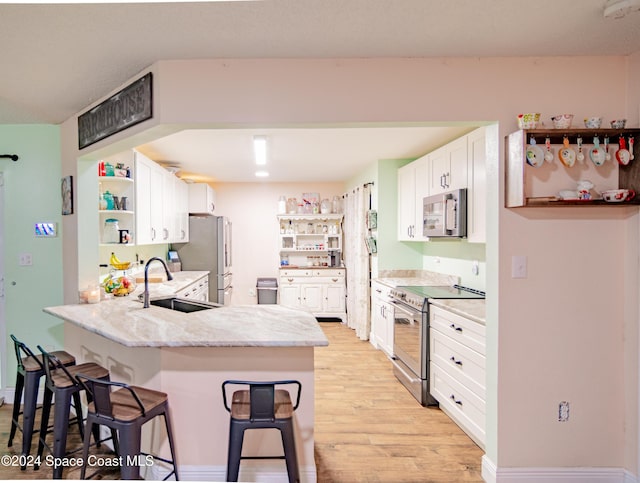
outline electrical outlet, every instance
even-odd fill
[[[250,289],[249,290],[249,296],[254,297],[256,296],[256,290],[252,288]]]
[[[30,253],[23,253],[19,254],[19,265],[22,266],[31,266],[32,264],[32,254]]]
[[[478,275],[479,273],[479,262],[476,260],[475,259],[472,263],[472,274],[474,275]]]
[[[565,422],[569,420],[569,402],[567,401],[561,401],[559,404],[558,417],[558,421],[561,422]]]

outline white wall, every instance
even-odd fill
[[[637,379],[623,377],[637,366],[637,348],[623,343],[628,327],[637,327],[638,283],[631,271],[636,269],[638,256],[638,216],[636,208],[607,207],[596,209],[541,209],[509,210],[504,208],[504,153],[498,165],[488,164],[487,319],[487,457],[499,467],[622,466],[637,473],[637,437],[628,438],[626,428],[638,427],[637,402],[626,403],[625,396],[638,392]],[[162,61],[154,65],[155,99],[162,104],[155,121],[129,129],[128,135],[151,136],[150,125],[186,123],[223,126],[258,124],[269,126],[320,123],[335,125],[358,122],[499,121],[501,137],[516,129],[516,114],[538,110],[547,122],[554,113],[574,112],[576,120],[599,113],[607,120],[627,115],[630,126],[638,126],[637,95],[637,59],[633,58],[633,86],[627,83],[628,59],[621,57],[554,58],[243,60]],[[530,270],[527,279],[511,280],[511,256],[527,255]],[[75,126],[72,121],[63,125],[63,145],[74,155]],[[558,401],[571,401],[571,420],[567,423],[557,423]],[[109,139],[86,151],[108,146]]]

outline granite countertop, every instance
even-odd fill
[[[96,304],[75,304],[43,308],[45,312],[128,347],[270,347],[327,346],[328,342],[316,319],[309,313],[276,305],[259,305],[227,306],[189,313],[185,313],[154,306],[144,309],[137,296],[144,289],[140,283],[133,294],[125,297],[115,297]],[[174,294],[199,279],[208,272],[177,272],[173,281],[150,284],[150,294],[152,299]]]
[[[484,299],[429,299],[430,304],[441,308],[484,325],[486,322],[485,316],[486,312],[486,304]]]
[[[401,286],[444,285],[453,285],[459,283],[459,277],[442,274],[435,272],[415,270],[394,270],[381,273],[381,277],[373,280],[393,288]],[[429,303],[485,325],[485,309],[486,305],[484,299],[429,299]]]

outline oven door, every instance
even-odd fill
[[[426,324],[424,323],[422,311],[418,310],[398,301],[393,301],[394,307],[394,353],[396,357],[420,379],[427,379],[427,366],[426,362],[427,350]]]

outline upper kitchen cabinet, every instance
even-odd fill
[[[423,236],[423,198],[429,196],[459,189],[467,188],[467,240],[472,243],[486,243],[486,175],[487,147],[486,138],[487,128],[482,127],[398,169],[398,241],[428,241],[427,237]]]
[[[637,193],[640,189],[640,164],[636,161],[640,156],[640,148],[633,142],[640,134],[640,129],[585,129],[548,129],[520,130],[505,136],[506,180],[505,206],[509,208],[551,206],[595,206],[599,205],[626,206],[640,203],[639,197],[626,202],[607,203],[601,199],[601,193],[608,190],[629,189]],[[589,181],[587,185],[577,183]]]
[[[213,215],[215,208],[215,191],[207,183],[194,183],[188,185],[189,203],[188,202],[189,209],[189,213],[196,214]]]
[[[163,243],[163,209],[164,205],[162,195],[164,184],[164,170],[154,162],[140,153],[135,152],[136,194],[137,205],[136,210],[136,243],[141,245]]]
[[[483,127],[474,131],[467,135],[467,142],[468,160],[467,165],[468,175],[467,208],[467,238],[470,243],[486,243],[486,195],[487,197],[486,182],[487,144],[486,140],[487,132],[487,128]]]
[[[430,181],[429,190],[429,194],[432,195],[467,187],[468,165],[467,136],[464,136],[436,150],[429,155],[429,175]]]
[[[188,227],[188,194],[186,183],[164,168],[140,153],[136,152],[135,160],[137,180],[135,184],[136,190],[136,243],[140,245],[164,243],[185,242],[189,240]]]
[[[429,175],[428,156],[424,156],[398,169],[398,240],[405,241],[422,241],[427,240],[422,234],[423,202],[423,198],[429,195]]]

